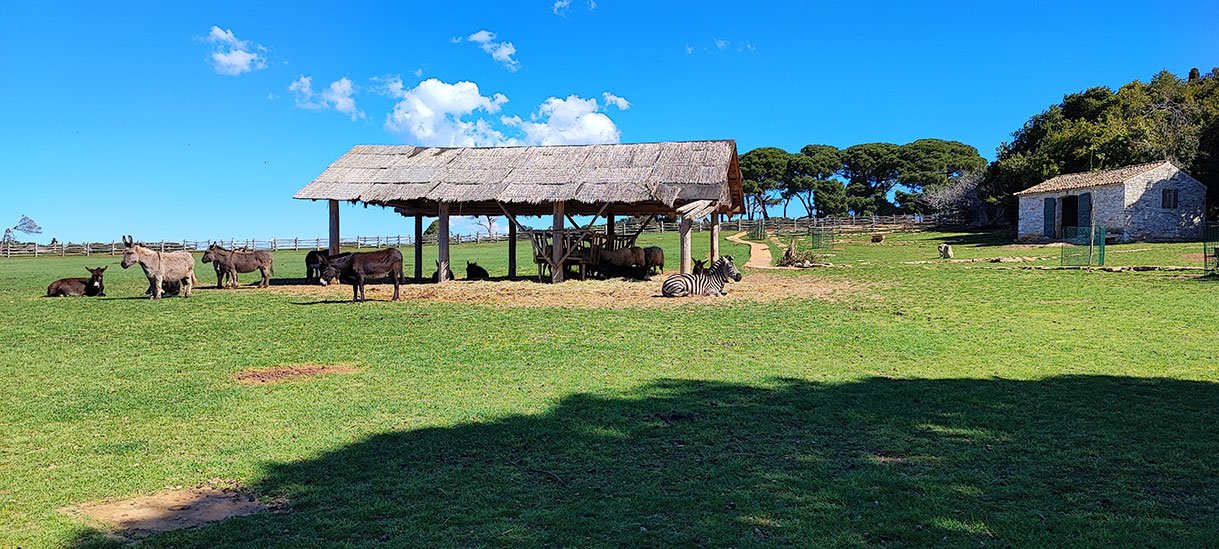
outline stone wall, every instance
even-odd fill
[[[1206,197],[1206,187],[1184,172],[1170,165],[1167,165],[1127,181],[1125,194],[1128,222],[1125,236],[1127,240],[1153,241],[1160,240],[1193,240],[1201,238],[1204,220]],[[1162,192],[1166,189],[1176,189],[1178,196],[1178,207],[1174,209],[1162,208]]]
[[[1109,186],[1070,190],[1029,195],[1019,197],[1018,239],[1022,241],[1038,241],[1051,240],[1044,236],[1043,212],[1045,198],[1055,198],[1057,202],[1055,213],[1056,238],[1061,238],[1062,214],[1062,198],[1068,196],[1078,196],[1085,193],[1091,193],[1092,215],[1093,224],[1104,228],[1111,234],[1122,234],[1127,221],[1123,187],[1119,184]]]

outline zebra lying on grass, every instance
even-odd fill
[[[729,279],[740,282],[742,274],[734,267],[732,256],[723,256],[702,274],[675,274],[668,277],[662,285],[662,295],[666,297],[683,297],[693,295],[726,295],[725,285]]]

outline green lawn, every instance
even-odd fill
[[[138,269],[122,271],[113,257],[0,259],[0,546],[105,545],[100,532],[57,511],[71,504],[135,496],[220,479],[239,482],[267,499],[287,499],[290,509],[150,538],[150,546],[744,546],[969,545],[1204,546],[1219,537],[1219,370],[1214,359],[1219,326],[1219,282],[1192,272],[1114,273],[1022,270],[1005,263],[903,263],[934,259],[937,242],[953,241],[958,257],[1049,256],[1057,249],[1006,248],[1001,235],[893,234],[885,244],[844,243],[830,253],[837,267],[777,274],[852,284],[850,298],[623,309],[513,308],[420,301],[319,304],[285,292],[201,290],[192,299],[141,300],[146,283]],[[353,364],[360,372],[260,386],[239,385],[231,375],[245,369],[297,363]],[[107,263],[107,298],[42,299],[47,283]],[[1148,250],[1111,255],[1111,264],[1190,264],[1178,257],[1201,250],[1199,244],[1131,244],[1109,249]],[[467,257],[502,276],[506,251],[503,244],[454,247],[454,266],[460,278]],[[279,280],[303,277],[303,252],[281,252],[276,270]],[[650,235],[676,264],[674,235]],[[705,234],[694,238],[696,255],[706,252]],[[748,253],[739,246],[724,244],[743,263]],[[211,266],[199,266],[201,282],[209,283]]]

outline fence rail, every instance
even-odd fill
[[[899,216],[865,216],[822,218],[788,218],[750,219],[738,218],[721,222],[724,231],[746,231],[755,232],[762,228],[767,231],[795,233],[831,229],[838,233],[865,232],[916,232],[960,225],[956,219],[939,216]],[[143,243],[148,247],[159,251],[202,250],[214,242],[228,247],[270,251],[328,249],[330,239],[321,237],[311,238],[290,237],[285,238],[255,239],[184,240]],[[107,242],[42,244],[11,242],[0,243],[0,257],[121,255],[124,246],[118,241]],[[343,237],[339,247],[351,249],[412,246],[416,243],[412,235]],[[509,238],[506,234],[450,234],[450,244],[487,243],[505,241]],[[648,233],[678,232],[680,227],[677,221],[650,222],[642,231]],[[632,218],[618,223],[619,234],[638,232],[641,222]],[[693,230],[700,232],[708,230],[711,225],[706,220],[693,223]],[[423,238],[423,244],[435,244],[438,236],[426,233]],[[528,240],[527,235],[518,233],[518,240]]]

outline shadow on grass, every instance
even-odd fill
[[[695,381],[662,381],[616,398],[581,394],[565,398],[546,413],[455,426],[383,433],[298,462],[268,464],[254,491],[291,501],[291,512],[237,518],[205,528],[164,534],[145,541],[152,546],[276,545],[501,546],[814,546],[880,544],[951,545],[1206,545],[1219,533],[1219,461],[1219,384],[1165,379],[1065,376],[1033,381],[991,379],[907,380],[875,378],[840,385],[781,379],[768,388]],[[97,532],[85,532],[78,545],[100,544]]]
[[[973,246],[977,247],[996,246],[1006,246],[1016,244],[1016,233],[1010,229],[994,229],[947,236],[927,236],[921,239],[938,242],[943,242],[955,246]]]

